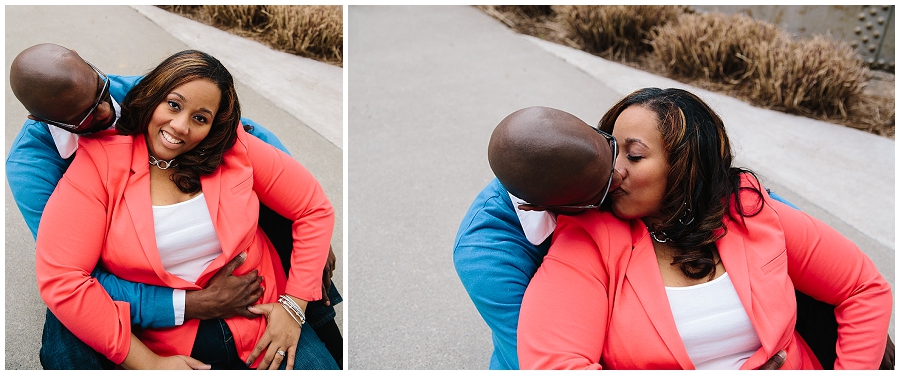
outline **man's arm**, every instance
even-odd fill
[[[478,196],[466,215],[460,227],[454,247],[454,265],[461,280],[476,308],[492,331],[494,349],[490,369],[519,369],[517,349],[517,331],[520,307],[526,287],[539,266],[549,246],[549,240],[537,247],[526,239],[507,193],[495,179]]]

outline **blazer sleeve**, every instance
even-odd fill
[[[557,229],[547,256],[528,286],[523,299],[519,321],[518,344],[519,360],[522,369],[601,369],[600,355],[605,342],[609,303],[607,290],[608,276],[601,253],[608,244],[598,244],[592,232],[599,238],[608,238],[608,233],[602,226],[584,225],[580,216],[594,214],[589,212],[575,217],[559,216]]]
[[[286,294],[308,301],[314,301],[322,298],[322,270],[325,264],[334,227],[334,211],[321,186],[308,170],[287,154],[278,150],[255,137],[249,137],[239,128],[239,139],[247,144],[247,152],[253,171],[253,188],[261,202],[280,215],[293,222],[293,250],[291,258],[291,269],[287,280]]]
[[[36,273],[40,294],[48,307],[70,331],[88,345],[114,362],[121,363],[130,351],[131,328],[128,303],[113,301],[105,290],[90,274],[99,261],[107,229],[107,195],[103,182],[106,177],[95,164],[95,160],[82,148],[47,203],[38,232],[36,254]]]
[[[835,306],[835,314],[838,325],[837,358],[834,365],[834,369],[877,369],[883,357],[892,307],[892,296],[890,287],[871,260],[855,244],[827,225],[803,212],[791,208],[779,202],[767,201],[776,211],[785,233],[786,252],[788,256],[788,271],[795,288],[817,299]]]

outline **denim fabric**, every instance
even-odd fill
[[[42,335],[42,345],[39,356],[42,367],[46,370],[65,370],[69,369],[88,370],[115,369],[115,364],[86,344],[68,330],[48,309]]]
[[[249,369],[237,354],[231,331],[223,320],[211,320],[201,321],[196,340],[190,356],[204,363],[211,365],[213,370],[229,369],[244,370]],[[304,324],[301,330],[301,334],[295,355],[294,369],[315,370],[339,369],[322,342],[308,324]],[[286,361],[281,364],[281,369],[285,369]]]
[[[42,367],[46,370],[91,370],[114,369],[116,365],[84,343],[68,330],[48,309],[47,311],[42,339],[42,345],[39,355]],[[230,330],[223,320],[201,321],[194,346],[191,353],[192,357],[212,366],[212,369],[247,369],[246,364],[237,354]],[[308,324],[304,324],[295,354],[294,369],[316,369],[321,370],[338,369],[338,366],[313,329]]]
[[[213,319],[211,320],[202,320],[200,323],[194,345],[191,353],[191,357],[211,366],[211,370],[235,369],[239,370],[244,369],[249,369],[246,364],[238,355],[231,331],[223,319]]]
[[[307,304],[307,308],[305,314],[307,319],[307,323],[311,325],[314,329],[318,329],[324,324],[336,317],[334,306],[341,302],[342,302],[342,297],[338,291],[333,281],[327,293],[327,294],[331,302],[331,306],[325,306],[321,300],[317,301],[311,301]]]

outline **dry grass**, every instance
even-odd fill
[[[753,73],[753,63],[747,59],[751,50],[756,51],[761,47],[783,42],[788,36],[772,25],[739,15],[730,16],[705,14],[685,14],[675,22],[667,24],[655,30],[652,42],[654,57],[671,74],[693,79],[700,78],[711,81],[737,84]]]
[[[653,49],[650,43],[652,31],[656,28],[664,25],[676,19],[685,12],[682,6],[658,6],[648,5],[626,6],[616,6],[560,6],[554,9],[574,40],[586,51],[611,60],[620,61],[635,60],[638,56],[648,53]]]
[[[222,5],[204,5],[202,6],[159,6],[163,9],[221,29],[240,36],[256,40],[275,49],[335,65],[342,66],[343,46],[343,18],[341,6]]]
[[[552,6],[549,13],[526,10],[524,6],[478,7],[519,32],[590,52],[597,55],[706,89],[737,97],[757,106],[806,116],[852,127],[894,139],[894,96],[892,83],[887,94],[877,94],[868,89],[872,74],[854,51],[844,43],[821,36],[798,41],[776,26],[741,15],[707,14],[693,14],[683,7],[667,6]]]

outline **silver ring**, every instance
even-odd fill
[[[282,356],[283,357],[287,354],[282,350],[277,350],[276,353],[277,354]]]

